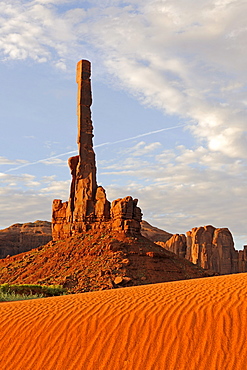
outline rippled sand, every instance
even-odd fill
[[[199,370],[206,369],[210,370],[247,369],[247,274],[232,275],[173,282],[66,296],[0,304],[0,349],[0,370],[90,370],[124,370]]]

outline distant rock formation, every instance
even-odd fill
[[[32,223],[23,223],[25,224],[18,223],[0,231],[0,258],[4,258],[9,255],[11,256],[28,251],[32,249],[48,243],[52,239],[51,234],[51,223],[46,221],[36,221]]]
[[[184,234],[173,234],[169,240],[164,243],[165,242],[158,242],[156,243],[162,246],[166,249],[169,250],[174,253],[183,258],[186,258],[186,251],[187,249],[186,238]]]
[[[186,233],[186,235],[182,234],[175,234],[167,242],[157,242],[166,249],[175,253],[179,256],[185,258],[203,268],[212,270],[220,274],[227,274],[247,271],[247,246],[244,246],[244,251],[239,251],[235,250],[234,245],[233,238],[228,228],[216,228],[210,225],[205,226],[196,227]]]
[[[103,187],[97,185],[95,154],[93,148],[93,126],[91,118],[91,106],[92,102],[91,83],[91,66],[89,61],[85,60],[81,60],[77,65],[77,70],[76,79],[78,86],[77,105],[78,127],[78,136],[77,141],[78,145],[79,155],[69,158],[68,162],[71,172],[72,177],[69,201],[64,203],[59,199],[53,200],[52,215],[52,234],[53,240],[58,240],[70,237],[76,234],[85,232],[91,229],[104,228],[126,233],[132,235],[140,234],[142,214],[140,208],[137,206],[138,200],[129,196],[112,201],[112,206],[107,199],[105,191]]]
[[[192,262],[206,269],[211,269],[221,274],[225,274],[238,272],[238,253],[235,249],[233,239],[230,231],[226,228],[216,228],[210,225],[202,227],[196,227],[186,233],[187,245],[186,258]]]

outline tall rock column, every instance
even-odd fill
[[[140,233],[140,224],[142,216],[141,210],[137,205],[137,199],[133,200],[130,196],[123,199],[119,199],[113,202],[113,208],[107,199],[105,191],[102,186],[97,186],[95,154],[93,148],[93,126],[91,118],[91,106],[92,102],[91,83],[91,65],[89,61],[85,60],[80,60],[77,65],[76,81],[78,85],[77,104],[78,128],[78,135],[77,139],[79,155],[69,158],[68,162],[71,172],[72,177],[69,201],[64,203],[59,199],[53,200],[52,215],[52,232],[53,240],[57,240],[70,237],[78,233],[82,233],[92,229],[105,229],[117,231],[135,235]]]
[[[72,183],[70,205],[73,216],[71,221],[77,223],[79,229],[84,228],[82,223],[89,221],[93,221],[94,217],[94,208],[95,196],[97,188],[96,177],[96,171],[95,154],[93,148],[93,126],[91,118],[91,106],[92,102],[91,83],[91,66],[89,61],[85,60],[78,61],[77,68],[76,81],[78,85],[77,104],[78,128],[78,135],[77,140],[79,152],[78,162],[75,171],[75,180],[73,185]]]

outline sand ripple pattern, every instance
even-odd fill
[[[0,370],[153,370],[247,370],[247,274],[232,275],[165,283],[74,295],[19,302],[1,303],[0,308],[1,325],[0,330]]]

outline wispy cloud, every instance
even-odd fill
[[[51,216],[51,208],[52,200],[55,198],[67,199],[69,190],[69,186],[70,180],[62,181],[55,178],[55,176],[47,176],[39,179],[34,175],[26,174],[16,175],[0,173],[0,208],[5,211],[0,213],[0,228],[3,228],[17,222],[23,222],[34,221],[38,219],[50,220]]]
[[[15,160],[11,160],[5,157],[1,156],[0,157],[0,165],[16,165],[18,163],[27,164],[27,162],[28,161],[19,159]]]
[[[57,165],[58,163],[57,161],[55,160],[66,155],[69,155],[77,153],[76,151],[70,151],[58,155],[43,159],[41,159],[37,161],[25,163],[22,165],[9,169],[6,171],[4,172],[6,173],[18,170],[23,168],[26,167],[39,164],[41,163],[48,164],[53,164]],[[60,163],[59,161],[59,165]]]

